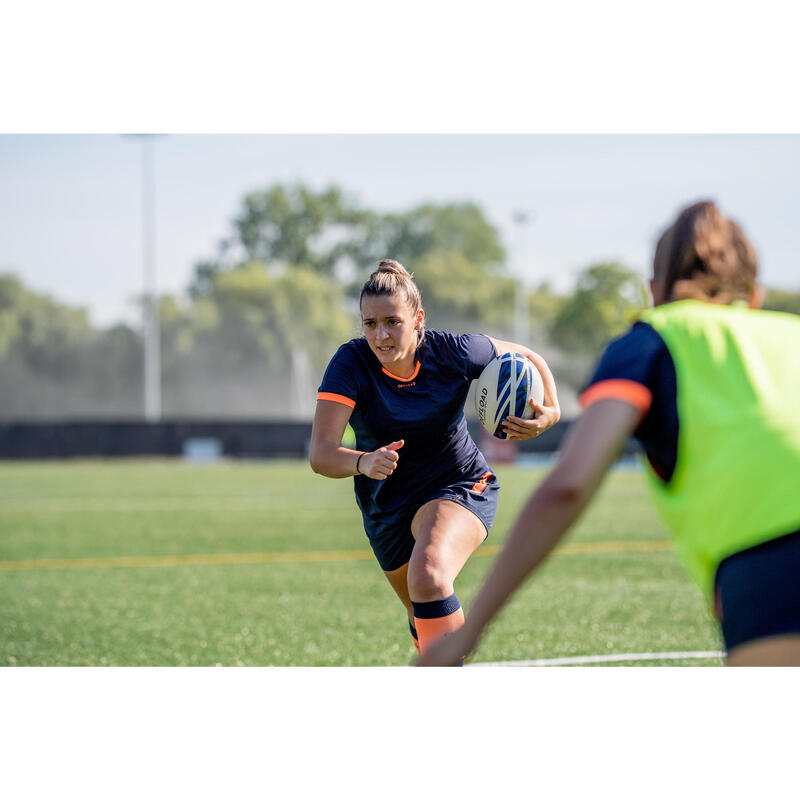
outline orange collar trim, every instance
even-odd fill
[[[414,380],[419,372],[421,365],[421,361],[418,361],[415,369],[413,373],[410,377],[404,378],[395,375],[390,372],[382,367],[382,371],[390,377],[395,380],[406,383]]]

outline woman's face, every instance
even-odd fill
[[[414,314],[405,297],[399,294],[394,295],[364,296],[361,303],[362,324],[365,337],[372,351],[387,370],[394,373],[396,369],[413,368],[418,341],[418,332],[424,318],[424,312],[421,308]]]

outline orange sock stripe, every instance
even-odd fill
[[[429,619],[415,617],[414,621],[418,634],[419,640],[420,652],[424,653],[431,644],[446,634],[459,629],[464,623],[464,616],[463,609],[459,608],[454,612],[447,616]]]

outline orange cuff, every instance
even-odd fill
[[[355,401],[346,396],[327,392],[319,392],[317,396],[317,400],[325,400],[339,403],[347,406],[354,410],[355,406]]]
[[[460,628],[464,625],[465,618],[463,610],[460,606],[456,611],[444,617],[432,618],[419,618],[415,616],[414,623],[418,633],[418,637],[420,653],[424,653],[433,643],[443,636]]]
[[[610,379],[600,381],[587,389],[579,398],[579,402],[584,409],[597,402],[604,399],[616,399],[632,405],[641,411],[642,418],[646,415],[650,408],[652,401],[652,393],[647,387],[637,382],[626,379]]]

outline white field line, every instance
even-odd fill
[[[609,654],[529,660],[490,662],[474,663],[466,665],[473,667],[514,667],[563,666],[599,663],[606,663],[659,660],[684,660],[695,659],[724,658],[726,654],[720,651],[687,651],[683,652]]]

